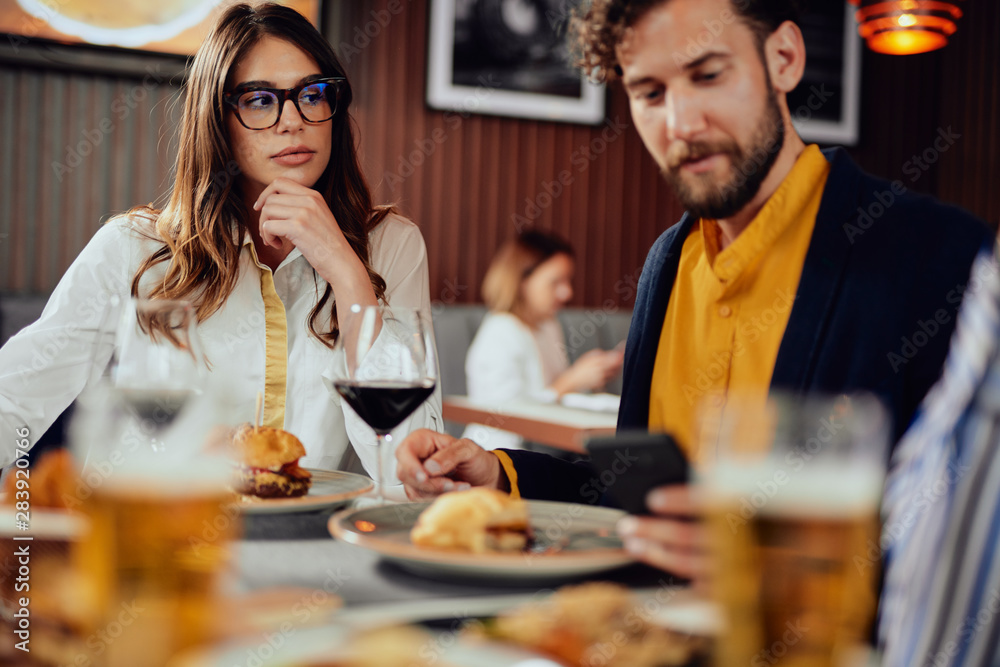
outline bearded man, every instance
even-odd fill
[[[992,242],[987,227],[967,213],[863,173],[842,149],[823,150],[800,140],[786,97],[801,81],[807,56],[793,0],[594,0],[577,23],[584,70],[600,79],[621,79],[637,131],[687,212],[655,242],[642,273],[626,349],[619,429],[670,432],[697,462],[698,412],[723,409],[728,394],[780,390],[800,395],[870,391],[882,399],[893,416],[895,440],[904,432],[922,398],[939,376],[969,272],[978,251]],[[398,449],[399,473],[411,497],[429,496],[465,484],[517,489],[523,497],[595,503],[594,471],[533,452],[483,451],[471,442],[421,430],[407,438]],[[628,517],[618,526],[628,548],[645,561],[682,576],[697,576],[703,566],[698,506],[687,486],[657,488],[646,499],[653,517]]]

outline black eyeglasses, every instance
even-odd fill
[[[320,123],[332,119],[337,110],[337,103],[345,77],[330,77],[311,81],[289,89],[278,89],[261,87],[238,90],[234,92],[224,93],[224,101],[233,108],[240,123],[248,129],[255,130],[269,129],[278,123],[286,100],[291,99],[304,121],[311,123]]]

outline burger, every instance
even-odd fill
[[[469,490],[450,492],[438,497],[429,507],[422,512],[411,532],[411,541],[419,546],[478,553],[522,551],[526,546],[529,536],[529,518],[527,502],[495,489],[474,488]]]
[[[298,465],[299,459],[306,454],[305,448],[296,436],[284,430],[268,427],[248,427],[239,430],[233,440],[236,457],[238,461],[235,489],[239,493],[264,498],[289,498],[303,496],[308,492],[312,481],[310,473]]]

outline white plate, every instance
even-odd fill
[[[419,515],[430,503],[409,503],[341,512],[330,518],[329,527],[332,534],[343,541],[377,552],[384,558],[412,572],[434,578],[465,578],[528,582],[555,581],[596,573],[632,563],[634,559],[623,549],[614,527],[625,512],[615,509],[568,503],[528,501],[535,544],[528,551],[515,553],[477,554],[419,547],[410,543],[409,534]]]
[[[246,514],[263,514],[297,512],[340,507],[371,490],[374,486],[372,480],[365,476],[347,472],[312,469],[307,469],[312,475],[312,484],[308,493],[304,496],[293,498],[275,498],[267,499],[240,495],[239,507]]]

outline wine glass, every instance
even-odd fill
[[[385,458],[392,441],[390,432],[415,411],[432,393],[436,384],[437,367],[429,316],[417,308],[355,305],[350,307],[351,317],[341,321],[342,328],[335,347],[338,361],[333,373],[333,387],[366,424],[375,431],[377,446],[377,504],[386,504]]]
[[[195,393],[200,391],[205,377],[206,367],[197,330],[196,310],[190,302],[182,301],[139,299],[133,298],[125,303],[116,338],[117,344],[111,366],[111,383],[122,404],[138,419],[144,431],[153,433],[151,445],[154,451],[161,451],[164,445],[158,438],[175,420]]]

